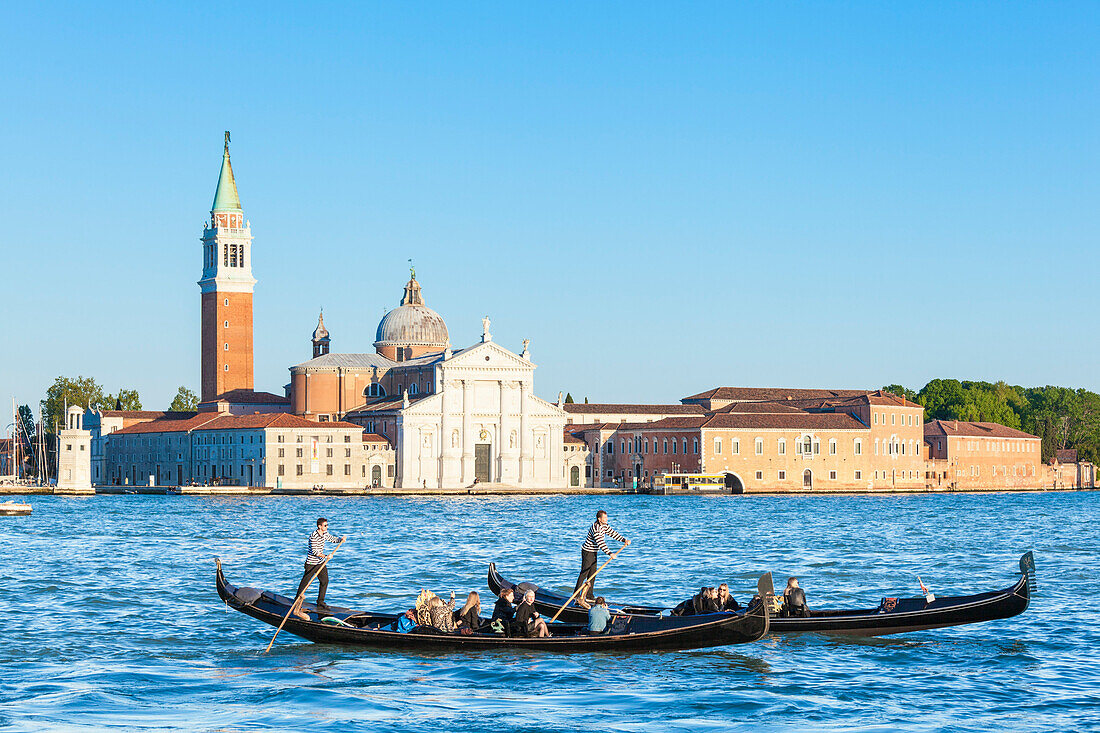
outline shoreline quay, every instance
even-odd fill
[[[647,496],[647,492],[603,487],[555,489],[551,488],[539,489],[504,487],[437,489],[379,489],[373,488],[351,489],[296,489],[261,487],[223,486],[112,486],[94,487],[93,491],[79,492],[57,491],[52,487],[7,486],[0,486],[0,496],[31,495],[48,495],[81,497],[146,495],[259,497],[273,496],[424,497],[493,496],[610,496],[624,495]],[[935,494],[1039,493],[1055,493],[1096,491],[1100,488],[1084,487],[1062,487],[1004,488],[992,487],[987,489],[908,489],[875,491],[859,490],[800,490],[778,489],[755,490],[738,495],[719,493],[675,494],[670,496],[810,496],[815,495],[838,496],[857,496]]]

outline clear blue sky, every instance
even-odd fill
[[[911,10],[885,3],[762,4],[514,3],[365,5],[20,3],[5,8],[0,29],[5,114],[0,117],[4,272],[0,348],[0,396],[33,403],[57,374],[96,376],[108,390],[138,388],[148,409],[164,407],[181,383],[198,389],[200,242],[215,186],[224,129],[229,129],[241,200],[254,232],[256,387],[280,392],[291,366],[310,357],[309,335],[323,304],[335,351],[369,351],[382,310],[397,305],[412,257],[428,303],[446,317],[456,347],[474,342],[488,313],[497,339],[515,350],[530,337],[539,394],[552,400],[560,388],[595,401],[669,401],[717,385],[871,387],[897,382],[918,387],[938,376],[1100,388],[1096,262],[1100,157],[1100,4],[924,3]]]

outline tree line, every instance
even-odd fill
[[[1100,394],[1086,390],[1055,386],[1029,387],[1012,386],[1004,382],[962,381],[951,379],[933,379],[917,392],[894,383],[882,389],[900,395],[923,406],[926,420],[932,419],[994,422],[1039,436],[1042,440],[1042,459],[1047,461],[1054,456],[1055,450],[1068,448],[1077,449],[1079,460],[1097,462],[1100,457]]]
[[[49,387],[37,410],[33,410],[29,404],[19,405],[13,431],[19,443],[24,475],[37,476],[39,444],[37,437],[41,429],[44,433],[45,455],[49,474],[53,476],[56,463],[56,434],[64,425],[66,407],[76,405],[89,410],[142,410],[143,406],[139,393],[134,389],[121,388],[111,394],[93,378],[81,376],[73,377],[58,376]],[[185,386],[180,386],[168,409],[172,411],[195,411],[198,405],[198,396]]]

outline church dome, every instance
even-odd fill
[[[406,347],[413,347],[416,355],[443,350],[449,347],[449,333],[443,318],[436,312],[424,304],[420,285],[413,276],[406,285],[400,305],[386,314],[379,323],[376,335],[375,348],[384,355],[395,348]]]

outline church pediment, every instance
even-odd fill
[[[451,359],[442,363],[445,368],[497,369],[502,368],[532,370],[536,368],[534,364],[494,342],[482,342],[453,355]]]

